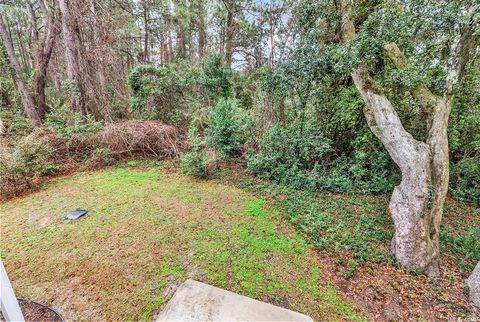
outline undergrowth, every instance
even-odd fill
[[[303,191],[272,183],[255,181],[250,178],[243,178],[237,184],[246,189],[268,196],[273,199],[282,211],[287,220],[306,236],[309,243],[314,246],[320,251],[326,251],[336,257],[348,258],[348,264],[343,259],[339,261],[347,265],[345,272],[345,277],[349,278],[355,275],[357,267],[385,262],[396,265],[396,261],[389,248],[394,230],[392,221],[386,210],[388,206],[389,195],[383,194],[372,196],[361,194],[340,194],[323,192],[319,193]],[[440,239],[442,251],[447,251],[456,258],[459,269],[468,275],[480,258],[480,222],[473,222],[473,226],[466,226],[465,222],[471,222],[466,217],[474,211],[472,207],[449,199],[448,203],[454,203],[453,207],[445,206],[445,218],[450,219],[443,222]],[[226,181],[231,180],[229,173],[223,172]]]

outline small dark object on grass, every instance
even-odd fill
[[[71,220],[76,220],[85,215],[89,212],[88,211],[80,209],[78,209],[76,210],[71,212],[67,215],[66,219]]]

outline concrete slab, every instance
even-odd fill
[[[180,286],[172,298],[167,304],[163,311],[158,315],[156,321],[261,321],[314,321],[308,316],[279,307],[263,302],[258,301],[247,297],[206,284],[189,279]]]

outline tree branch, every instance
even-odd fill
[[[403,173],[408,173],[415,162],[413,162],[421,149],[424,149],[422,143],[414,139],[404,128],[401,121],[391,103],[386,96],[382,95],[380,90],[374,85],[374,81],[369,74],[368,69],[364,64],[362,64],[353,70],[351,75],[357,89],[360,93],[365,103],[364,114],[368,124],[372,131],[382,142],[388,151],[394,161],[401,169]],[[355,27],[351,15],[351,0],[339,0],[336,5],[341,9],[342,21],[342,39],[348,46],[355,37]]]
[[[398,70],[404,69],[408,67],[409,63],[407,59],[395,43],[388,43],[383,46],[383,48],[386,54],[394,64]],[[425,85],[421,84],[414,89],[412,93],[416,99],[418,99],[424,107],[431,107],[436,104],[438,97],[431,92]]]

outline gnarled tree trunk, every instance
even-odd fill
[[[417,141],[404,128],[390,101],[377,89],[365,66],[361,65],[350,74],[366,105],[364,112],[368,124],[373,133],[379,138],[401,171],[401,182],[393,191],[389,206],[389,210],[395,226],[395,233],[390,247],[396,258],[405,268],[417,270],[430,276],[439,275],[439,232],[444,203],[448,189],[449,167],[447,125],[452,105],[447,92],[444,96],[437,96],[421,85],[412,92],[423,107],[430,110],[431,119],[427,121],[428,135],[426,142]],[[342,36],[345,43],[350,43],[355,36],[355,27],[351,17],[351,4],[349,0],[340,0],[339,4],[342,17]],[[386,53],[398,68],[404,68],[409,63],[395,44],[386,44],[384,48]],[[461,68],[460,64],[453,68]]]
[[[438,232],[438,228],[434,223],[440,223],[442,206],[437,207],[440,211],[429,211],[428,207],[429,201],[429,186],[431,181],[433,153],[429,144],[415,140],[404,128],[390,101],[384,96],[379,94],[372,85],[372,81],[365,69],[362,67],[353,71],[352,77],[357,88],[365,101],[366,107],[364,111],[368,124],[372,131],[382,142],[392,158],[400,169],[402,178],[400,184],[394,188],[389,205],[389,210],[395,226],[395,233],[392,241],[391,248],[397,259],[404,267],[418,270],[429,275],[436,275],[438,271]],[[444,196],[438,200],[443,205]]]

